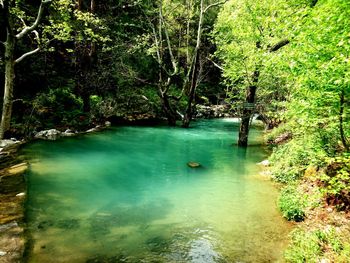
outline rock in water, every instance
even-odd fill
[[[200,163],[191,161],[186,164],[191,168],[198,168],[202,165]]]
[[[56,140],[61,137],[61,132],[55,129],[51,129],[49,130],[45,130],[41,131],[36,134],[35,133],[35,138],[39,139],[50,140]]]
[[[258,163],[258,165],[261,165],[266,167],[270,165],[270,164],[269,160],[265,159],[267,160],[263,160],[262,162]]]

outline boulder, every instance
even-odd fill
[[[75,136],[76,134],[76,133],[69,129],[68,128],[65,132],[61,133],[61,136],[68,137]]]
[[[52,140],[56,140],[60,138],[62,134],[61,132],[55,129],[52,129],[48,130],[44,130],[37,133],[36,133],[34,137],[37,139]]]
[[[231,115],[230,110],[230,106],[228,105],[209,105],[211,106],[203,105],[196,105],[196,118],[213,118],[230,117]]]
[[[18,141],[14,138],[10,139],[8,139],[0,140],[0,149],[1,149],[0,151],[5,148],[7,148],[16,144],[20,143],[20,141]]]

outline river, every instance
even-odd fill
[[[115,127],[103,132],[58,140],[53,142],[37,141],[25,147],[22,152],[29,159],[30,170],[27,176],[28,186],[27,219],[30,238],[27,262],[73,262],[187,262],[200,263],[223,262],[283,262],[282,255],[291,226],[282,218],[276,207],[277,190],[269,180],[260,175],[257,163],[266,158],[267,153],[261,145],[261,131],[253,128],[250,135],[250,146],[246,150],[236,147],[238,124],[235,119],[219,119],[194,122],[192,128],[186,129],[162,126],[150,127]],[[191,168],[186,165],[189,161],[201,163],[200,168]]]

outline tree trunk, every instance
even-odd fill
[[[162,103],[162,107],[167,119],[169,127],[170,126],[176,126],[177,115],[172,108],[170,103],[169,98],[167,95],[168,94],[160,94],[161,99]]]
[[[15,47],[15,38],[12,33],[10,28],[8,28],[6,44],[5,45],[5,75],[4,92],[2,112],[0,127],[0,139],[3,139],[6,131],[8,131],[10,127],[11,115],[12,111],[13,93],[14,86],[15,70],[15,61],[14,57]]]
[[[182,124],[182,127],[187,128],[188,128],[192,119],[193,113],[193,103],[195,96],[195,92],[197,84],[195,83],[191,83],[190,94],[189,92],[188,98],[187,105]],[[197,67],[194,67],[194,71],[196,68]],[[194,73],[195,75],[195,72]]]
[[[248,139],[250,124],[250,119],[254,111],[253,105],[252,105],[255,101],[255,96],[257,88],[257,84],[260,73],[259,70],[256,69],[253,74],[252,83],[247,89],[246,93],[246,97],[245,104],[243,107],[243,112],[242,114],[240,128],[239,133],[238,146],[241,147],[247,147],[248,145]]]
[[[347,152],[348,150],[349,152],[349,147],[347,141],[347,140],[344,133],[343,120],[344,109],[345,99],[345,94],[344,87],[341,91],[340,96],[340,102],[339,119],[339,128],[341,139],[343,145]]]
[[[192,65],[190,65],[189,70],[192,70],[191,75],[190,87],[187,104],[186,111],[183,119],[182,126],[182,127],[187,128],[189,127],[190,122],[192,119],[193,112],[192,108],[193,106],[192,104],[194,100],[195,94],[196,89],[198,84],[198,69],[197,65],[199,56],[199,52],[201,43],[202,30],[204,11],[204,0],[201,0],[200,5],[200,14],[198,23],[197,34],[196,46],[194,51]]]

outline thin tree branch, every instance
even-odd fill
[[[39,47],[37,48],[22,55],[22,56],[15,60],[15,63],[19,63],[20,62],[27,57],[38,52],[39,50],[40,52],[40,48]]]
[[[44,5],[45,5],[51,2],[51,0],[42,0],[40,4],[36,19],[32,25],[28,27],[29,26],[24,27],[24,28],[21,32],[16,35],[16,38],[19,39],[26,35],[28,33],[34,30],[38,25],[41,19],[43,13]]]
[[[164,26],[164,31],[168,48],[171,61],[172,65],[174,70],[173,75],[176,75],[178,71],[178,70],[177,64],[175,58],[173,54],[170,40],[168,32],[163,16],[161,12],[160,13],[160,17]]]
[[[203,13],[206,13],[210,8],[220,5],[224,4],[228,1],[226,0],[224,1],[222,1],[214,3],[209,5],[204,9]]]
[[[290,42],[290,40],[288,39],[284,39],[280,41],[271,47],[269,49],[270,52],[274,52],[279,50],[281,48],[289,44]]]
[[[213,65],[222,71],[224,70],[224,68],[208,57],[206,59],[211,62],[212,62]]]

